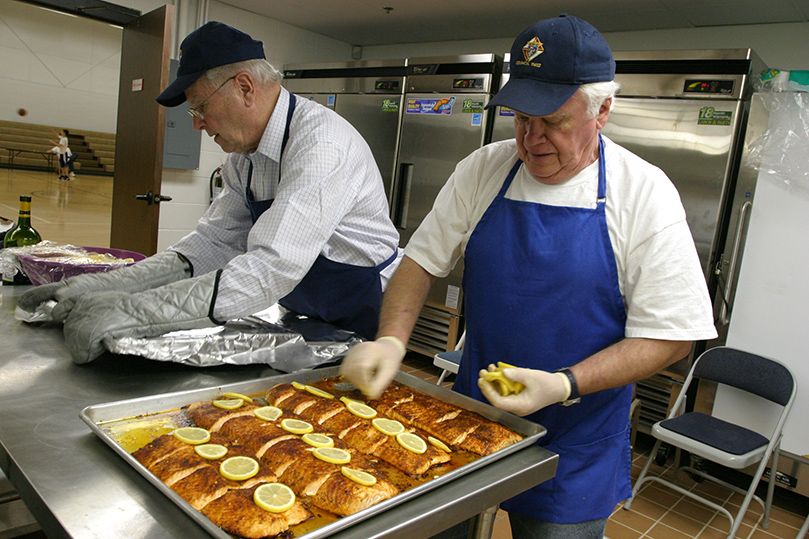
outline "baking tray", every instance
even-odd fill
[[[235,392],[247,395],[263,394],[276,384],[295,381],[306,384],[310,384],[339,376],[339,367],[335,366],[302,373],[287,374],[206,388],[161,394],[88,406],[80,412],[80,416],[93,432],[156,487],[214,537],[225,539],[233,539],[231,535],[225,532],[173,491],[138,461],[105,429],[118,422],[130,421],[135,418],[168,412],[196,402],[218,398],[224,392]],[[540,425],[498,409],[422,379],[400,371],[395,377],[396,381],[457,406],[480,414],[507,427],[524,436],[523,440],[489,455],[481,457],[445,474],[428,481],[352,515],[340,518],[301,536],[307,539],[317,539],[328,536],[431,490],[435,489],[501,458],[533,444],[546,433],[546,429]]]

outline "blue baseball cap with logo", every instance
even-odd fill
[[[524,30],[513,43],[510,54],[510,79],[486,107],[505,106],[527,115],[542,116],[553,113],[568,101],[581,85],[588,83],[613,81],[615,73],[615,62],[610,48],[603,36],[590,24],[579,18],[563,14],[558,17],[537,22]]]
[[[253,39],[247,34],[220,22],[211,21],[195,30],[184,39],[180,47],[180,58],[176,78],[156,99],[158,103],[167,107],[175,107],[186,101],[185,91],[208,70],[220,66],[253,59],[264,59],[265,55],[262,42]]]

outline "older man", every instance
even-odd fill
[[[560,455],[557,477],[504,503],[515,538],[602,538],[607,518],[617,503],[630,496],[629,410],[633,382],[650,376],[688,354],[692,341],[715,337],[710,300],[695,248],[676,189],[662,171],[601,136],[618,85],[614,81],[615,64],[609,46],[595,28],[574,16],[561,16],[531,25],[516,39],[511,50],[510,80],[488,106],[506,106],[514,111],[515,139],[485,146],[462,161],[436,199],[433,209],[413,236],[386,293],[377,340],[355,346],[343,363],[342,373],[368,395],[377,395],[387,386],[399,366],[426,293],[435,278],[446,275],[463,254],[466,327],[466,345],[454,389],[545,425],[549,433],[539,442]],[[502,371],[507,378],[525,385],[521,393],[504,396],[483,378],[488,364],[499,360],[519,367]]]
[[[192,233],[167,250],[129,268],[102,275],[87,275],[32,290],[20,297],[20,307],[30,310],[46,299],[57,299],[54,316],[64,320],[65,339],[77,363],[91,361],[103,351],[102,340],[109,337],[158,335],[168,331],[204,327],[252,314],[277,303],[293,311],[372,338],[376,332],[383,289],[398,263],[398,234],[391,222],[382,180],[368,145],[350,124],[332,111],[309,100],[297,99],[280,85],[281,74],[266,61],[262,43],[222,23],[210,22],[191,33],[182,43],[177,79],[156,98],[160,104],[170,107],[189,101],[195,129],[203,130],[230,154],[222,171],[224,187]]]

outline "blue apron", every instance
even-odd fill
[[[376,335],[381,307],[382,293],[380,272],[397,259],[397,250],[393,254],[388,260],[377,266],[365,267],[336,262],[319,255],[306,275],[290,293],[279,301],[282,306],[299,314],[322,320],[340,328],[352,331],[365,338],[373,339]],[[270,208],[275,199],[256,201],[251,190],[251,184],[253,167],[251,162],[247,180],[246,197],[254,225],[264,211]],[[282,156],[289,138],[290,127],[296,101],[295,95],[291,93],[281,151]]]
[[[599,137],[598,199],[596,208],[561,207],[508,199],[504,196],[522,163],[519,159],[472,234],[465,251],[464,285],[467,339],[454,390],[486,402],[477,385],[478,371],[497,360],[523,367],[552,371],[573,365],[624,338],[626,315],[620,291],[615,260],[607,228],[605,209],[606,187],[603,142]],[[565,408],[557,403],[526,417],[546,427],[549,432],[537,443],[560,455],[556,477],[501,504],[505,510],[551,522],[569,524],[609,517],[617,503],[630,496],[629,410],[632,394],[632,385],[583,396],[580,403]]]

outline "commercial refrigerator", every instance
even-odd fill
[[[615,52],[617,80],[621,87],[603,134],[666,172],[680,194],[714,306],[715,323],[720,337],[712,341],[696,343],[689,357],[677,363],[659,375],[637,384],[637,393],[642,402],[639,429],[648,432],[653,423],[665,417],[694,358],[705,349],[725,343],[755,186],[755,177],[739,173],[749,115],[754,77],[766,67],[751,49],[716,50],[643,51]]]
[[[514,122],[514,111],[507,107],[497,106],[493,112],[492,120],[493,124],[492,129],[491,142],[511,139],[515,137]],[[507,83],[510,77],[510,52],[506,52],[504,56],[499,84],[500,90]]]
[[[284,85],[287,90],[304,98],[313,100],[332,109],[350,122],[369,144],[383,179],[389,203],[402,112],[401,107],[406,69],[406,59],[396,60],[364,61],[312,64],[291,64],[284,67]]]
[[[457,56],[408,58],[406,88],[392,201],[392,218],[400,233],[403,248],[432,207],[436,197],[459,161],[489,141],[491,131],[490,112],[484,110],[497,86],[503,58],[493,54],[474,54]],[[438,280],[433,284],[421,315],[408,345],[410,349],[429,355],[453,349],[462,329],[461,319],[463,302],[461,287],[463,264],[461,260],[449,276]]]

